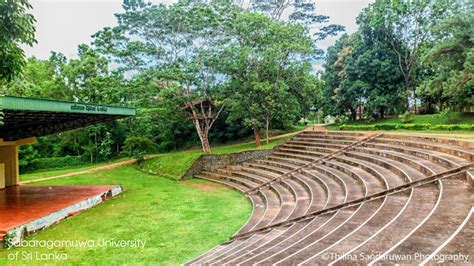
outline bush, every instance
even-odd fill
[[[40,158],[38,158],[33,160],[28,167],[22,167],[22,170],[34,170],[49,169],[62,168],[72,166],[81,166],[87,164],[87,163],[83,156],[65,156],[63,157]]]
[[[376,130],[376,125],[344,125],[339,128],[341,130],[367,130],[371,131],[372,130]]]
[[[442,112],[438,114],[439,117],[445,121],[445,123],[449,124],[453,124],[460,123],[462,119],[461,120],[461,115],[458,113],[452,112],[449,110],[443,110]]]
[[[135,137],[131,136],[133,137],[129,137],[125,140],[122,153],[127,156],[130,156],[135,158],[140,161],[143,160],[143,156],[148,153],[156,152],[157,146],[154,142],[149,139],[145,137]]]
[[[412,123],[414,119],[414,114],[411,113],[407,111],[407,112],[403,113],[405,114],[399,115],[399,119],[400,118],[402,123]]]
[[[337,117],[336,122],[337,123],[344,124],[348,122],[349,121],[349,117],[344,115],[341,115]]]
[[[474,125],[442,125],[420,124],[378,124],[376,125],[343,125],[338,128],[341,130],[362,130],[360,131],[384,130],[388,131],[391,130],[406,130],[429,131],[429,130],[436,131],[474,131]]]
[[[377,130],[396,130],[398,125],[396,124],[379,124],[375,125],[375,127]]]

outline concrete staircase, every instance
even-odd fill
[[[196,177],[227,185],[245,193],[253,204],[253,213],[247,223],[227,242],[212,249],[188,263],[209,265],[234,264],[244,265],[261,264],[285,264],[410,263],[415,264],[433,262],[440,259],[438,254],[454,254],[464,251],[474,264],[474,252],[467,244],[472,238],[474,194],[466,177],[472,181],[472,171],[474,159],[473,142],[391,134],[372,134],[349,132],[330,132],[307,131],[299,134],[280,146],[265,159],[239,165],[230,166],[212,173],[203,172]],[[445,258],[446,263],[453,257]]]

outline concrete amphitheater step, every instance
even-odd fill
[[[440,152],[424,149],[413,147],[401,145],[396,145],[384,143],[376,143],[375,141],[370,143],[365,144],[365,147],[373,148],[375,149],[392,151],[405,154],[427,159],[442,166],[446,168],[453,168],[461,165],[467,162],[467,160],[448,154]]]
[[[295,154],[290,151],[285,151],[277,150],[273,152],[272,152],[271,156],[279,158],[280,160],[285,159],[287,159],[287,161],[293,161],[299,164],[306,164],[315,160],[322,157],[322,156],[326,154],[321,154],[318,156],[310,156],[298,154]],[[266,157],[269,158],[269,156]]]
[[[364,152],[353,151],[345,152],[345,156],[352,158],[356,160],[365,161],[372,163],[381,167],[393,173],[399,177],[401,181],[406,183],[423,178],[428,175],[435,174],[432,170],[423,165],[416,165],[415,164],[416,168],[412,167],[412,165],[402,163],[391,159],[387,156],[381,156],[373,154],[369,154]]]
[[[297,203],[289,217],[296,217],[305,213],[308,208],[312,199],[312,195],[310,193],[310,189],[308,186],[301,182],[296,181],[290,178],[286,178],[278,183],[284,186],[290,190],[293,194],[293,200]],[[247,166],[267,170],[276,173],[280,175],[284,173],[288,172],[288,169],[281,168],[273,165],[254,163],[255,164],[247,164]],[[274,182],[271,186],[278,186]],[[283,203],[289,200],[282,200]]]
[[[235,168],[217,169],[216,173],[227,176],[233,176],[250,180],[259,185],[269,181],[270,179],[263,176],[258,175],[243,171],[239,168]]]
[[[257,263],[268,264],[278,263],[295,265],[302,262],[307,258],[324,250],[334,243],[351,234],[357,231],[362,227],[370,220],[377,216],[382,210],[386,213],[402,208],[408,198],[406,195],[391,195],[384,198],[364,203],[347,217],[337,221],[333,221],[329,227],[315,231],[303,236],[284,250]]]
[[[284,259],[290,256],[286,256],[289,254],[293,254],[293,252],[301,252],[296,250],[300,250],[301,249],[297,248],[294,250],[290,250],[290,253],[281,255],[281,257],[277,257],[280,256],[276,254],[282,254],[282,252],[289,252],[288,247],[284,247],[284,251],[278,251],[274,250],[270,251],[270,254],[274,254],[269,257],[262,254],[260,259],[264,257],[263,261],[260,261],[258,257],[257,258],[253,257],[251,263],[257,263],[259,264],[263,262],[263,263],[272,262],[270,263],[281,262],[279,261],[274,261],[274,259],[270,259],[270,258],[274,258],[275,256],[280,259]],[[300,260],[306,256],[300,255],[295,260]],[[401,193],[405,193],[405,191],[401,191],[403,192],[397,192],[398,197]],[[301,245],[299,244],[293,243],[290,247],[297,245]],[[392,197],[393,197],[393,195],[387,195],[387,196],[383,198]],[[388,210],[393,210],[394,208],[389,206]],[[306,246],[303,242],[302,247],[306,247]],[[352,214],[351,217],[356,215],[357,214]],[[359,225],[358,229],[362,228]],[[363,204],[368,203],[366,202],[361,203]],[[306,236],[305,239],[309,239]],[[303,240],[297,240],[300,242]],[[369,202],[374,202],[372,201],[374,200],[370,201]],[[348,234],[344,234],[342,235],[346,235]],[[334,229],[333,231],[330,232],[334,232]],[[356,224],[358,224],[357,221]],[[294,261],[293,262],[290,263],[294,263]],[[327,236],[326,234],[325,237]],[[294,255],[289,255],[292,256]]]
[[[452,145],[444,144],[436,142],[426,142],[421,139],[420,140],[411,138],[405,139],[400,139],[399,136],[394,137],[389,135],[384,135],[383,138],[379,138],[374,140],[373,142],[378,143],[382,143],[394,145],[401,145],[405,146],[418,148],[435,151],[452,155],[463,159],[469,161],[474,161],[474,152],[470,149],[465,148]]]
[[[221,179],[244,186],[245,187],[251,188],[256,186],[260,183],[257,183],[252,180],[245,178],[230,175],[226,175],[221,173],[201,172],[200,177],[204,176],[209,177],[216,179]]]
[[[462,242],[473,232],[472,225],[474,213],[472,192],[467,189],[468,183],[456,177],[471,165],[474,158],[474,143],[441,139],[390,134],[377,135],[354,132],[329,132],[307,131],[299,134],[277,148],[264,159],[227,169],[222,174],[231,175],[223,180],[242,191],[251,192],[248,196],[254,206],[254,211],[247,224],[227,243],[217,247],[190,262],[209,265],[236,264],[242,265],[265,264],[344,264],[357,253],[374,254],[354,263],[363,264],[372,262],[383,263],[408,263],[437,262],[437,257],[433,256],[441,251],[454,254],[459,249],[472,255],[472,248]],[[428,253],[426,258],[403,261],[385,259],[373,261],[377,254],[391,255],[410,252],[414,257],[415,252]],[[215,175],[210,180],[222,181]],[[255,208],[258,204],[263,206],[259,209]],[[259,188],[254,191],[248,189]]]
[[[288,141],[287,143],[301,144],[306,145],[314,145],[321,144],[321,143],[342,145],[346,146],[356,142],[356,139],[352,140],[344,140],[328,138],[313,138],[295,137]]]
[[[292,154],[293,156],[298,155],[302,157],[300,158],[306,158],[309,160],[314,160],[320,157],[327,155],[329,150],[325,149],[324,151],[318,151],[320,152],[313,150],[312,151],[306,150],[301,150],[297,148],[281,147],[280,147],[276,150],[283,152]],[[336,149],[335,149],[331,151],[336,151]]]
[[[355,152],[360,152],[378,156],[379,157],[389,158],[391,161],[399,163],[403,165],[408,165],[413,168],[417,169],[417,170],[426,174],[429,174],[433,172],[442,172],[453,167],[445,167],[428,159],[419,157],[404,153],[396,152],[396,151],[376,149],[362,146],[363,147],[358,147],[353,150]]]
[[[417,188],[413,188],[410,197],[405,206],[394,215],[393,214],[380,217],[379,219],[369,223],[367,227],[357,235],[351,236],[334,246],[319,254],[314,254],[308,263],[322,263],[326,264],[333,263],[339,265],[344,265],[352,261],[355,263],[366,264],[371,261],[371,257],[375,258],[376,255],[382,254],[394,246],[397,242],[401,241],[413,230],[422,223],[425,218],[434,210],[441,195],[439,188],[433,184],[429,184]],[[361,256],[361,254],[366,254],[370,256]],[[354,258],[358,258],[354,261],[353,261]]]
[[[336,161],[341,162],[352,165],[356,167],[364,170],[372,175],[377,178],[381,180],[381,182],[386,184],[387,188],[395,187],[399,185],[403,184],[407,182],[406,177],[402,177],[393,172],[374,163],[367,161],[358,159],[351,157],[345,156],[341,156],[334,159]]]
[[[325,152],[329,151],[329,152],[344,148],[345,147],[350,144],[355,143],[354,142],[347,144],[340,144],[332,142],[305,142],[295,141],[291,141],[281,145],[281,147],[300,148],[313,150],[318,151]]]
[[[456,179],[445,179],[440,182],[443,187],[441,199],[435,210],[428,219],[415,231],[411,234],[406,239],[387,254],[388,258],[392,258],[396,254],[404,254],[409,255],[410,260],[392,260],[394,259],[381,260],[385,263],[419,263],[426,262],[424,258],[417,257],[417,254],[432,255],[440,247],[444,245],[449,241],[451,236],[456,233],[456,229],[460,226],[465,218],[470,212],[474,203],[472,198],[472,194],[467,188],[464,180]]]

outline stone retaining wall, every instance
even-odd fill
[[[263,159],[271,152],[274,150],[272,148],[267,150],[245,151],[243,152],[227,154],[215,155],[201,155],[193,164],[181,178],[182,179],[186,179],[191,178],[195,175],[203,171],[214,171],[220,168],[224,168],[229,165],[236,164],[242,164],[242,163],[254,160]]]

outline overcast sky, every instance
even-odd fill
[[[122,12],[122,0],[29,0],[33,7],[32,13],[36,19],[36,39],[39,42],[32,47],[26,47],[25,49],[27,56],[35,56],[42,59],[48,58],[51,51],[61,52],[68,57],[77,57],[77,46],[82,43],[91,43],[91,35],[107,26],[112,26],[116,25],[116,20],[113,14]],[[355,20],[359,12],[373,0],[315,0],[317,4],[317,13],[330,16],[332,23],[340,24],[346,26],[347,32],[352,34],[357,28]],[[325,48],[333,43],[335,39],[332,39],[320,44],[319,47]],[[156,3],[172,3],[174,0],[155,0]]]

